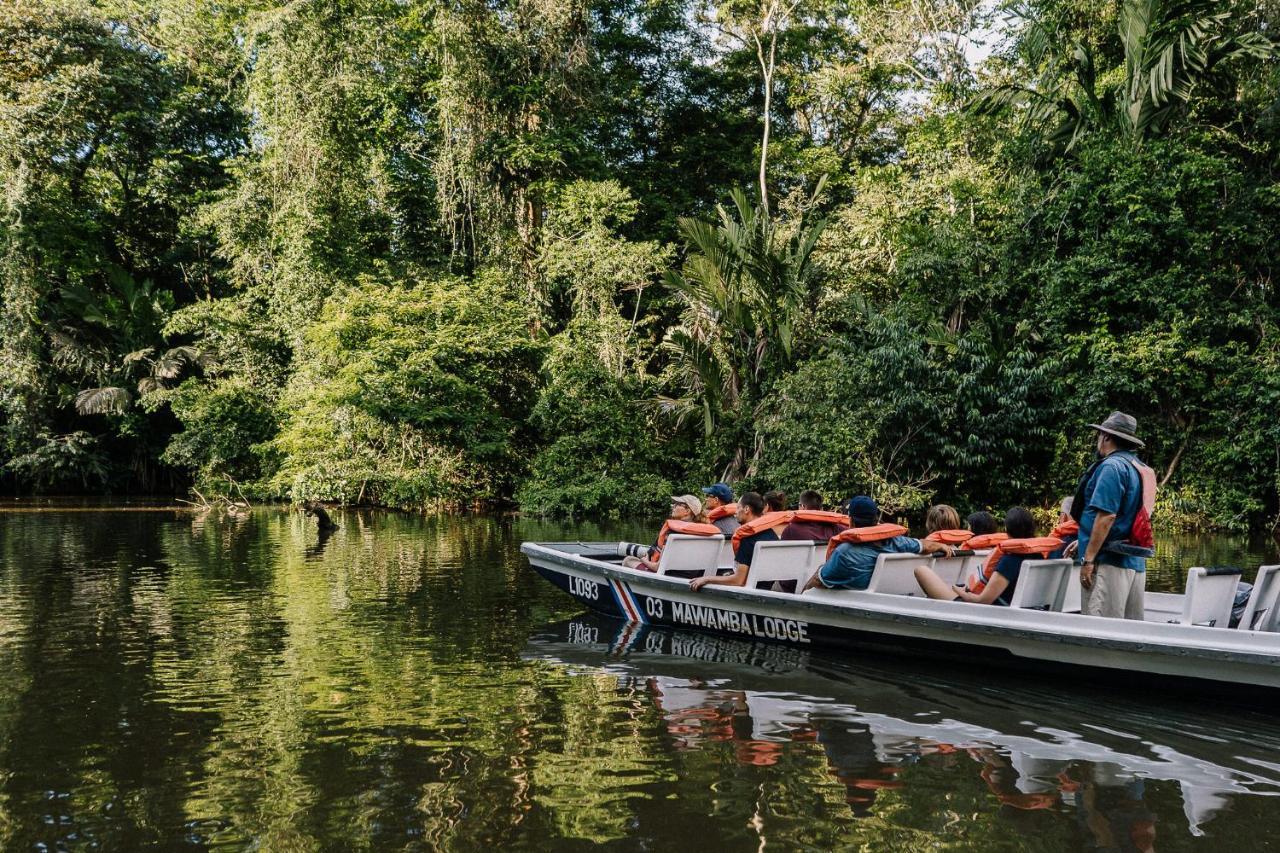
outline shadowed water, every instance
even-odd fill
[[[1102,694],[1027,680],[937,670],[926,663],[842,659],[674,632],[639,632],[609,621],[581,617],[576,603],[536,577],[517,550],[523,540],[647,539],[646,525],[563,525],[497,518],[427,518],[389,513],[335,513],[342,528],[322,541],[311,518],[272,507],[223,518],[139,508],[9,505],[0,508],[0,849],[232,849],[291,850],[586,849],[738,850],[947,847],[957,849],[1280,849],[1280,716],[1148,695]],[[1231,539],[1165,538],[1150,581],[1153,589],[1178,587],[1187,565],[1277,562],[1269,547]]]

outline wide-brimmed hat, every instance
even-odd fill
[[[701,514],[702,510],[702,503],[700,499],[690,494],[670,497],[672,504],[682,504],[688,507],[695,516]]]
[[[1112,435],[1138,447],[1145,447],[1144,442],[1136,437],[1137,427],[1137,420],[1132,416],[1115,410],[1100,424],[1089,424],[1088,426],[1096,430]]]

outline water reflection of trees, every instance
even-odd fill
[[[0,666],[0,849],[86,838],[114,848],[215,844],[271,849],[433,849],[486,846],[697,845],[711,838],[723,846],[906,847],[943,840],[970,847],[1025,845],[1055,848],[1093,837],[1090,824],[1062,818],[1093,810],[1119,838],[1136,803],[1082,763],[1066,766],[1064,779],[1010,759],[1010,752],[883,732],[823,706],[796,712],[775,696],[725,683],[629,676],[521,658],[531,632],[575,606],[534,576],[516,550],[528,522],[345,513],[323,550],[315,550],[316,526],[300,514],[267,509],[241,517],[152,516],[85,518],[0,516]],[[699,638],[680,646],[688,659],[706,660],[714,673],[723,658],[773,679],[809,665],[795,650]],[[1142,804],[1158,815],[1180,808],[1167,784],[1147,784]],[[614,538],[617,528],[582,527],[579,539]]]

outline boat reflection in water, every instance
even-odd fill
[[[675,750],[689,750],[727,743],[737,763],[769,767],[802,744],[821,748],[831,775],[844,785],[853,815],[871,815],[884,791],[904,789],[906,770],[924,765],[945,773],[974,773],[989,790],[993,806],[1015,813],[1051,809],[1074,821],[1090,844],[1113,849],[1154,849],[1157,818],[1148,800],[1150,784],[1177,783],[1187,825],[1173,834],[1202,836],[1215,816],[1246,798],[1280,796],[1280,723],[1263,711],[1214,711],[1171,697],[1086,693],[1081,685],[1055,690],[1002,675],[970,677],[895,660],[880,667],[854,665],[792,647],[625,623],[593,615],[555,624],[531,640],[524,656],[617,677],[620,689],[642,690],[659,710]],[[1162,820],[1172,820],[1166,803]]]

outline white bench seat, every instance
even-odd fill
[[[1238,628],[1242,630],[1249,630],[1280,633],[1280,565],[1261,566],[1254,582],[1252,592]]]
[[[1185,625],[1201,625],[1224,628],[1229,627],[1236,592],[1242,573],[1238,568],[1213,568],[1195,567],[1189,570],[1181,615],[1176,621]]]
[[[744,588],[754,589],[761,583],[795,581],[797,592],[801,590],[811,575],[815,546],[811,541],[770,541],[758,543],[755,547]]]
[[[682,534],[672,534],[668,536],[660,558],[657,573],[663,575],[673,572],[689,573],[698,572],[702,576],[715,575],[718,562],[718,557],[725,538],[721,535],[711,536],[697,536]]]
[[[1010,604],[1011,608],[1034,609],[1061,612],[1074,562],[1068,559],[1025,560],[1020,567],[1018,578]]]
[[[926,555],[910,553],[882,553],[877,556],[876,563],[866,591],[887,594],[914,596],[924,596],[923,591],[916,580],[914,571],[917,566],[929,566],[933,559]]]

